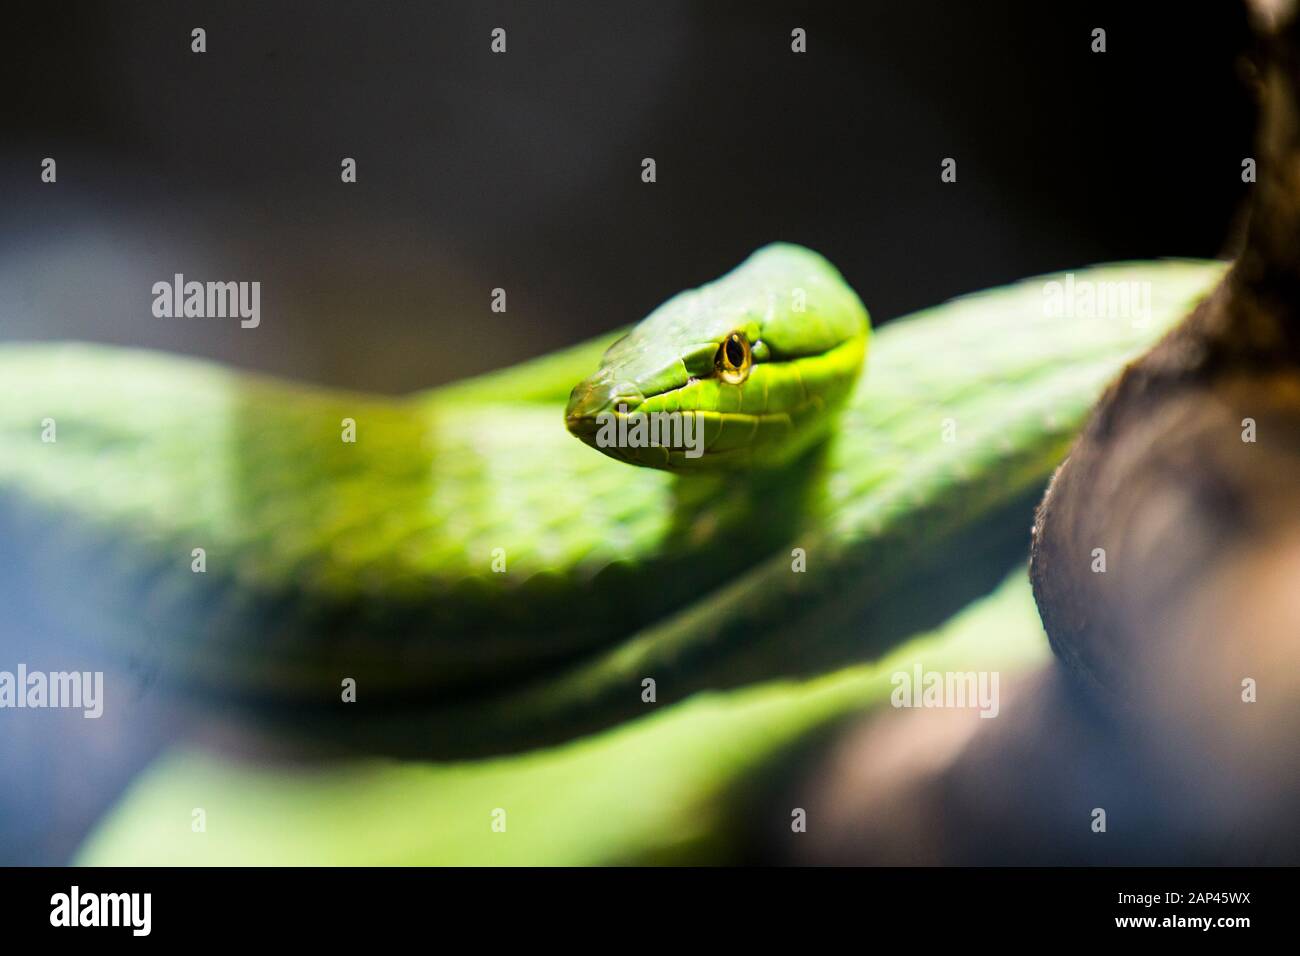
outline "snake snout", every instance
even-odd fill
[[[572,391],[565,412],[566,429],[577,437],[586,440],[595,434],[599,424],[598,420],[601,415],[615,412],[621,408],[626,411],[633,411],[645,401],[643,394],[634,384],[624,382],[618,384],[607,374],[598,373],[578,384]]]

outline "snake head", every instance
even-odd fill
[[[564,416],[569,432],[608,456],[633,464],[678,472],[781,465],[826,436],[833,418],[851,394],[866,355],[870,324],[866,308],[836,270],[819,254],[793,244],[775,244],[762,248],[721,279],[669,299],[606,350],[596,371],[573,388]]]

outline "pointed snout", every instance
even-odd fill
[[[645,401],[641,391],[629,383],[616,383],[607,373],[598,373],[579,383],[571,392],[565,412],[565,424],[570,433],[590,444],[599,426],[599,416],[621,410],[628,412],[633,411]]]

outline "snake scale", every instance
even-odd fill
[[[765,467],[701,468],[699,475],[630,466],[574,440],[563,414],[574,386],[617,357],[616,333],[504,370],[405,398],[352,394],[255,376],[201,361],[92,344],[3,344],[0,357],[0,590],[28,602],[52,628],[77,634],[110,658],[156,671],[165,683],[237,703],[260,719],[359,747],[441,758],[511,752],[611,725],[645,712],[644,679],[655,680],[658,707],[704,689],[826,669],[879,652],[913,616],[941,618],[949,603],[988,588],[1025,549],[1032,502],[1106,382],[1189,309],[1223,272],[1221,263],[1160,261],[1096,267],[1074,273],[1073,282],[1148,284],[1151,295],[1147,319],[1059,317],[1045,307],[1045,277],[959,299],[888,324],[871,335],[865,374],[841,365],[817,380],[817,362],[845,341],[843,326],[806,354],[791,341],[745,340],[754,364],[805,361],[794,442]],[[831,327],[861,304],[826,261],[795,246],[771,246],[719,281],[672,300],[637,328],[682,330],[661,317],[685,309],[718,327],[680,351],[693,402],[718,402],[699,382],[734,327],[759,328],[802,284],[808,314]],[[341,702],[341,681],[356,681],[356,703]]]

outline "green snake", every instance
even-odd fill
[[[0,346],[0,558],[7,594],[53,631],[88,638],[107,660],[127,662],[206,699],[235,702],[254,719],[364,750],[445,758],[514,752],[600,730],[703,691],[827,670],[880,653],[901,635],[936,622],[994,584],[1025,549],[1029,506],[1108,379],[1198,300],[1222,272],[1218,263],[1168,261],[1081,269],[1074,281],[1149,283],[1149,317],[1064,318],[1045,308],[1045,278],[967,297],[869,332],[865,308],[838,272],[817,254],[790,244],[763,248],[722,279],[672,298],[634,328],[478,378],[402,398],[347,393],[264,378],[185,358],[75,343]],[[671,448],[592,447],[596,416],[698,412],[705,444],[698,459]]]

